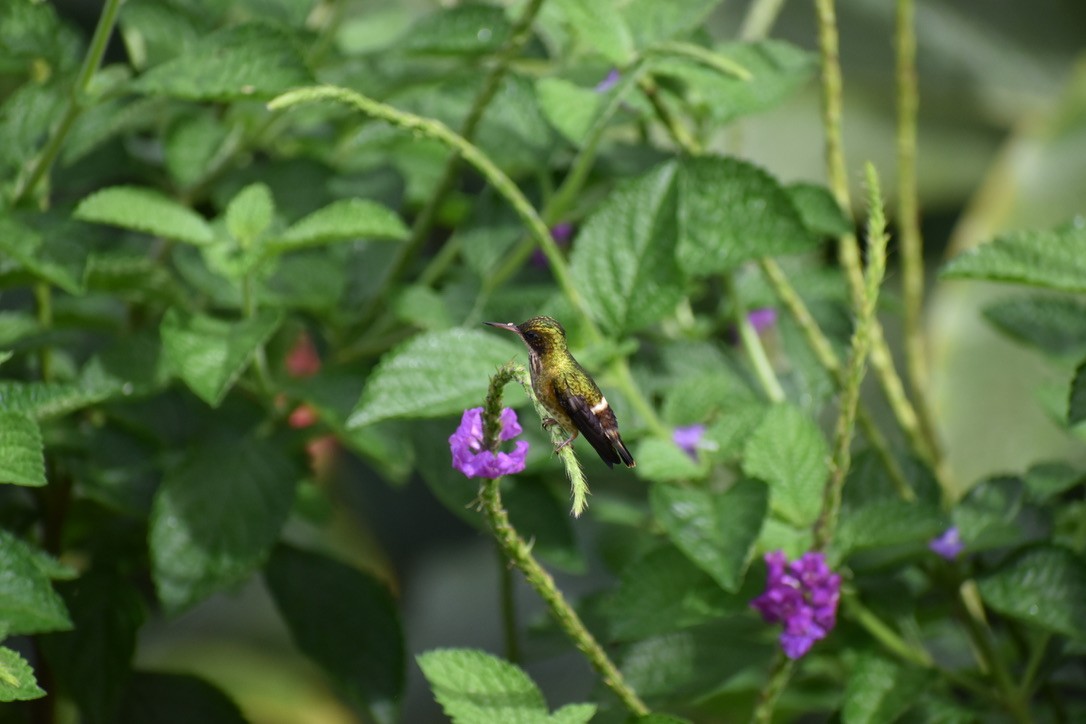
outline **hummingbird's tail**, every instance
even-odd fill
[[[614,449],[623,464],[628,468],[632,468],[636,466],[636,462],[620,437],[616,434],[612,440],[614,444]]]

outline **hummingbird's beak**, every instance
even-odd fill
[[[510,323],[484,322],[484,324],[497,328],[502,329],[513,332],[520,335],[520,331],[516,324]]]

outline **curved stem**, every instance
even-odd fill
[[[83,111],[83,97],[100,65],[119,12],[122,0],[107,0],[103,8],[88,50],[70,93],[64,114],[27,176],[16,185],[12,199],[12,206],[17,206],[31,196],[38,185],[48,173],[61,149],[68,133]]]
[[[485,153],[438,121],[401,111],[349,89],[331,86],[316,86],[290,91],[271,101],[269,107],[274,109],[287,108],[298,104],[330,100],[348,104],[367,114],[413,132],[439,141],[450,147],[485,177],[492,187],[506,200],[528,228],[529,232],[545,255],[558,286],[579,316],[591,342],[603,341],[603,335],[589,313],[587,305],[572,279],[568,265],[547,227],[536,210],[513,181],[501,171]],[[646,399],[630,384],[631,402],[644,412],[652,429],[665,429]],[[615,363],[624,381],[629,379],[628,366],[624,358]]]
[[[741,26],[739,37],[745,41],[752,41],[761,39],[767,36],[770,29],[777,19],[785,0],[754,0],[749,7]]]
[[[409,241],[401,247],[382,283],[382,292],[377,293],[368,308],[361,312],[359,326],[366,328],[383,305],[384,293],[400,280],[428,237],[441,206],[454,187],[458,178],[461,159],[460,154],[454,153],[446,161],[441,178],[426,204],[415,219]],[[529,38],[532,24],[542,5],[543,0],[529,0],[511,31],[510,37],[499,54],[459,131],[459,136],[466,141],[472,141],[485,112],[498,90],[511,62],[520,51]]]
[[[770,401],[774,403],[783,402],[787,397],[768,358],[760,337],[751,323],[731,275],[725,275],[723,280],[730,299],[734,317],[733,322],[736,326],[740,339],[763,390]]]
[[[571,605],[566,600],[550,575],[531,554],[531,546],[519,536],[502,504],[500,492],[501,478],[484,480],[479,497],[481,506],[500,548],[508,560],[521,571],[527,581],[543,600],[552,616],[601,677],[603,683],[615,693],[629,711],[636,716],[646,716],[650,710],[624,679],[621,673],[585,625]],[[517,381],[530,390],[526,371],[519,364],[504,365],[492,378],[483,411],[484,439],[488,449],[495,450],[501,427],[502,393],[504,385],[511,381]],[[569,453],[564,462],[573,456],[568,447],[561,452]],[[538,406],[538,402],[533,396],[532,401]]]

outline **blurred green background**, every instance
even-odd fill
[[[963,491],[982,476],[1021,469],[1046,458],[1079,455],[1051,421],[1070,373],[996,335],[980,315],[985,303],[1010,292],[974,282],[938,283],[935,270],[944,258],[1005,230],[1053,226],[1086,211],[1086,2],[1074,0],[920,0],[916,4],[920,93],[919,178],[930,295],[927,316],[935,386],[935,411],[955,483]],[[401,599],[409,653],[445,646],[473,646],[500,653],[498,561],[492,543],[443,508],[418,479],[392,490],[360,463],[338,452],[330,474],[341,505],[331,512],[330,535],[339,554],[388,578]],[[151,625],[142,632],[137,666],[200,674],[229,691],[254,723],[328,724],[355,721],[349,711],[338,703],[316,669],[295,653],[260,581],[235,594],[218,596],[170,623]],[[880,167],[888,200],[894,201],[895,120],[893,34],[894,4],[891,0],[843,0],[837,5],[845,83],[845,148],[856,199],[864,160]],[[717,139],[717,150],[734,151],[769,169],[783,181],[825,181],[818,89],[813,81],[781,107],[746,120]],[[350,0],[336,41],[346,50],[376,52],[402,38],[415,18],[438,4],[429,2]],[[545,635],[529,641],[526,669],[547,693],[551,707],[587,698],[595,680],[579,656],[553,654]],[[771,34],[813,51],[816,47],[813,4],[794,0],[786,3]],[[444,720],[413,664],[402,719],[412,723]],[[736,38],[749,3],[725,0],[712,15],[706,29],[717,39]],[[559,585],[575,598],[602,586],[597,562],[589,561],[586,576],[558,576]],[[91,31],[98,4],[70,0],[56,3],[62,14]],[[515,592],[522,616],[531,621],[543,615],[537,600],[518,583]],[[588,542],[600,534],[591,513],[575,524],[578,535]],[[288,532],[296,541],[319,535],[315,529],[301,528]],[[109,52],[126,52],[118,37]],[[898,279],[890,268],[891,291]]]

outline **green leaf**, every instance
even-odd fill
[[[1086,482],[1086,472],[1061,461],[1035,463],[1030,467],[1025,476],[1025,483],[1030,499],[1041,502],[1045,502],[1056,498],[1067,491]]]
[[[742,467],[746,475],[763,480],[770,486],[770,508],[788,521],[801,526],[813,523],[819,512],[828,471],[829,450],[817,424],[797,408],[782,404],[769,409],[759,426],[747,440]]]
[[[541,110],[553,127],[567,140],[575,145],[579,146],[584,142],[589,131],[592,127],[603,104],[603,96],[592,89],[579,86],[562,78],[546,77],[536,81],[535,88]]]
[[[556,4],[565,15],[567,23],[573,35],[618,66],[623,66],[630,60],[633,53],[633,41],[624,19],[617,9],[613,0],[556,0]]]
[[[853,224],[845,215],[829,190],[824,186],[808,183],[794,183],[785,188],[804,224],[811,232],[822,237],[836,237],[853,231]]]
[[[273,221],[275,208],[271,192],[267,185],[259,182],[246,186],[232,198],[225,211],[225,224],[230,235],[243,247],[252,247]]]
[[[896,662],[871,653],[862,653],[850,668],[850,674],[844,695],[841,717],[844,724],[877,724],[894,721],[914,704],[921,700],[931,678],[922,670],[901,665]]]
[[[638,443],[635,458],[638,464],[634,471],[639,478],[655,482],[665,482],[688,481],[704,479],[710,471],[707,459],[701,454],[697,462],[672,441],[655,438],[645,438]]]
[[[677,631],[716,619],[728,613],[740,612],[748,606],[748,602],[724,591],[716,581],[679,549],[669,545],[648,551],[625,567],[616,591],[605,603],[604,612],[610,622],[610,635],[626,641]]]
[[[466,3],[452,7],[439,9],[418,19],[402,37],[397,47],[405,52],[414,54],[468,56],[496,53],[507,42],[511,29],[502,7],[477,3]]]
[[[24,312],[0,312],[0,348],[8,347],[26,338],[40,333],[43,329],[37,319],[31,314]]]
[[[1013,232],[962,253],[942,268],[943,278],[979,279],[1015,283],[1071,292],[1086,292],[1086,225],[1076,224],[1050,230]]]
[[[269,99],[292,88],[311,84],[313,79],[291,35],[279,27],[262,23],[249,23],[217,30],[194,44],[180,56],[151,69],[133,84],[137,91],[194,100],[208,100]]]
[[[54,589],[47,572],[39,562],[39,557],[46,555],[8,532],[0,529],[0,580],[3,584],[0,588],[0,630],[9,635],[29,634],[71,629],[72,623],[63,601]]]
[[[60,227],[45,237],[38,231],[30,228],[14,218],[0,215],[0,254],[9,256],[36,278],[53,284],[73,295],[83,294],[83,278],[86,259],[86,247],[71,238],[72,228]]]
[[[1023,551],[978,581],[980,593],[986,604],[996,611],[1040,628],[1081,640],[1083,636],[1082,623],[1086,616],[1086,562],[1070,550],[1060,547],[1042,545]]]
[[[1086,359],[1076,369],[1072,380],[1068,404],[1068,424],[1075,427],[1086,420]]]
[[[670,313],[684,296],[684,277],[675,260],[676,221],[675,164],[666,163],[632,182],[624,184],[614,191],[588,219],[578,234],[570,264],[573,277],[595,319],[617,336],[625,335],[649,325]]]
[[[516,344],[498,335],[479,330],[455,329],[423,333],[386,353],[371,375],[359,401],[348,420],[348,427],[359,427],[389,418],[421,418],[445,416],[465,409],[482,405],[492,375],[498,366],[515,358],[522,351]]]
[[[158,724],[190,724],[195,721],[204,724],[243,724],[247,721],[236,704],[223,692],[200,678],[185,674],[175,674],[140,672],[133,675],[129,684],[117,724],[144,724],[151,722]]]
[[[405,672],[405,649],[396,605],[385,585],[366,573],[321,555],[280,545],[274,552],[266,568],[265,580],[297,646],[327,672],[338,687],[355,706],[371,712],[378,721],[394,721],[403,692]]]
[[[95,404],[109,397],[109,390],[89,388],[80,384],[27,382],[7,380],[0,380],[0,410],[27,413],[40,420],[58,417]]]
[[[0,483],[10,483],[19,485],[40,487],[46,485],[42,435],[36,420],[28,412],[0,411]]]
[[[1054,356],[1080,357],[1086,354],[1086,302],[1070,297],[1032,295],[1005,299],[988,306],[983,311],[986,318],[1003,333],[1022,343]]]
[[[35,699],[45,696],[46,692],[38,686],[32,669],[27,661],[21,657],[19,653],[5,647],[0,647],[0,702],[22,701]]]
[[[554,712],[547,721],[551,724],[584,724],[590,721],[594,716],[597,710],[597,705],[585,703],[586,704],[567,704]]]
[[[750,80],[743,80],[686,57],[666,56],[652,60],[650,66],[654,74],[677,79],[684,85],[684,95],[687,101],[699,109],[703,109],[716,124],[725,124],[739,117],[773,108],[795,92],[812,77],[817,67],[816,55],[778,39],[753,43],[723,43],[712,48],[715,53],[744,68],[753,76]]]
[[[732,158],[702,157],[684,160],[678,178],[679,189],[678,220],[679,238],[677,252],[680,267],[690,275],[702,277],[731,270],[743,262],[761,257],[800,252],[814,247],[818,237],[808,231],[789,196],[773,177],[749,163]]]
[[[1021,480],[1013,477],[996,477],[982,482],[969,491],[953,510],[953,519],[962,540],[970,551],[1018,546],[1039,535],[1037,511],[1027,504],[1025,488]]]
[[[257,349],[267,341],[279,325],[281,318],[277,311],[263,310],[254,317],[234,322],[229,322],[201,315],[190,315],[175,309],[171,309],[164,315],[161,327],[163,350],[178,376],[200,397],[213,407],[218,405],[243,371],[247,368]]]
[[[378,203],[363,199],[346,199],[334,202],[305,217],[290,227],[278,238],[270,242],[269,246],[276,251],[284,251],[346,240],[371,239],[405,240],[409,235],[409,231],[403,222],[393,211]]]
[[[664,528],[672,542],[696,564],[712,576],[721,587],[730,592],[735,592],[741,584],[755,543],[760,533],[767,510],[768,491],[766,485],[757,480],[741,479],[726,491],[719,493],[703,489],[665,485],[653,485],[650,496],[654,516]]]
[[[945,530],[947,526],[944,517],[936,505],[889,499],[875,501],[850,510],[840,518],[834,544],[841,552],[842,556],[863,550],[913,543],[924,543]]]
[[[182,463],[167,472],[152,504],[149,537],[153,576],[160,599],[168,610],[176,612],[193,604],[211,594],[244,581],[264,561],[289,515],[300,470],[279,442],[251,436],[240,440],[218,440],[192,449]]]
[[[129,675],[139,629],[146,617],[141,595],[132,584],[113,572],[104,572],[97,566],[78,579],[58,586],[71,612],[74,625],[73,631],[51,634],[41,637],[42,646],[59,685],[78,705],[84,720],[91,724],[109,724],[116,722],[121,700]]]
[[[515,665],[478,650],[464,649],[443,649],[424,653],[417,657],[417,661],[446,715],[456,724],[502,724],[509,722],[587,721],[595,712],[595,706],[576,704],[576,708],[564,707],[558,719],[548,716],[546,703],[540,690],[524,671]]]
[[[204,219],[190,209],[155,191],[144,187],[116,186],[98,191],[82,200],[74,211],[73,217],[84,221],[113,225],[195,245],[208,245],[214,240],[213,231]]]
[[[721,0],[669,0],[663,3],[656,0],[631,0],[620,4],[621,12],[637,47],[641,48],[682,35],[697,28]]]
[[[165,138],[165,168],[180,188],[189,189],[199,183],[201,179],[215,168],[215,157],[228,139],[229,129],[210,108],[195,116],[181,119],[169,131]]]

